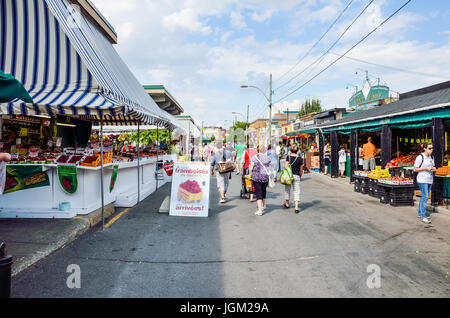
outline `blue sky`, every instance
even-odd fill
[[[323,54],[371,0],[354,0],[329,33],[297,67],[292,68],[330,26],[351,0],[246,0],[130,0],[126,1],[110,0],[91,0],[118,31],[119,44],[115,47],[142,84],[163,84],[179,102],[188,114],[208,125],[228,125],[235,117],[232,112],[246,113],[246,106],[250,104],[250,120],[268,116],[267,104],[262,94],[252,89],[240,89],[241,84],[255,85],[269,93],[269,74],[273,73],[275,93],[273,101],[277,101],[304,83],[338,57],[332,54],[327,55],[322,62],[285,86],[278,88]],[[357,62],[344,58],[303,88],[274,105],[274,112],[281,109],[297,110],[307,97],[315,97],[322,100],[324,108],[346,107],[353,89],[346,89],[348,84],[362,86],[364,78],[363,71],[368,70],[372,80],[378,77],[396,92],[404,92],[450,79],[450,1],[440,0],[425,1],[414,0],[364,42],[351,51],[347,56],[416,72],[408,73]],[[331,52],[343,53],[402,5],[407,0],[375,0],[366,10]]]

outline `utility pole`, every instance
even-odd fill
[[[250,107],[248,104],[247,110],[247,114],[246,129],[246,142],[249,143],[248,129],[249,127],[249,107]]]
[[[272,129],[271,131],[272,125],[272,97],[273,93],[272,88],[272,74],[270,74],[270,89],[269,106],[269,140],[269,144],[273,143],[272,142]]]

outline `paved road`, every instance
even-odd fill
[[[450,217],[443,215],[433,216],[433,227],[427,227],[418,222],[413,208],[394,208],[382,205],[374,199],[354,192],[349,184],[320,175],[306,175],[302,182],[301,215],[281,208],[283,188],[278,184],[276,188],[270,190],[267,215],[255,218],[256,205],[239,198],[240,177],[233,177],[228,203],[219,207],[213,179],[211,216],[206,219],[176,218],[158,214],[157,210],[169,189],[167,185],[140,205],[132,209],[104,232],[97,228],[91,230],[73,243],[14,278],[12,292],[14,297],[324,297],[448,297],[450,293],[449,269],[450,261]],[[71,264],[78,264],[81,269],[81,289],[67,289],[67,266]],[[381,270],[381,289],[367,288],[367,266],[377,264]]]

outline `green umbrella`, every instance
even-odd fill
[[[33,103],[33,101],[27,90],[23,87],[22,83],[9,74],[6,74],[0,70],[0,103],[6,103],[11,101],[17,98],[22,100],[28,103]]]

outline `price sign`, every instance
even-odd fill
[[[21,137],[25,137],[28,136],[28,129],[26,128],[20,128],[19,132],[19,136]]]

